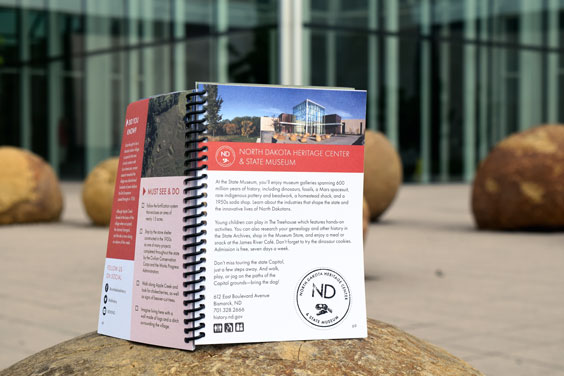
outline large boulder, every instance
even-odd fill
[[[468,364],[439,348],[416,338],[390,325],[372,320],[368,320],[368,339],[302,341],[231,345],[203,346],[191,352],[144,345],[92,333],[84,335],[42,351],[17,363],[1,372],[0,376],[15,375],[161,375],[177,374],[182,375],[351,375],[441,375],[483,375]]]
[[[474,181],[472,195],[472,209],[477,226],[481,229],[504,230],[551,230],[564,229],[564,125],[543,125],[510,136],[501,142],[494,148],[480,165]]]
[[[367,130],[365,134],[364,187],[364,195],[368,203],[370,210],[371,220],[378,220],[390,205],[394,199],[402,181],[402,165],[400,157],[394,147],[382,133]]]
[[[28,151],[14,147],[5,146],[0,148],[0,224],[5,224],[50,221],[55,221],[59,219],[63,208],[63,198],[57,177],[51,166],[40,157]]]
[[[108,159],[98,164],[88,175],[83,185],[82,198],[85,209],[92,222],[97,225],[105,226],[110,223],[114,192],[119,160],[118,157]]]

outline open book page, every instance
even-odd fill
[[[102,287],[98,332],[104,334],[135,341],[177,348],[194,349],[193,342],[186,343],[185,322],[183,263],[184,171],[184,142],[185,126],[183,118],[186,111],[186,93],[172,93],[135,102],[129,105],[126,116],[111,219],[106,262]]]
[[[206,272],[205,335],[197,344],[366,337],[366,329],[362,229],[363,153],[366,93],[362,91],[294,88],[282,87],[199,84],[198,90],[207,90],[206,114],[207,128],[207,166],[206,231]]]

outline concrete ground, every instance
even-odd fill
[[[488,375],[564,375],[564,233],[508,233],[478,232],[474,230],[469,210],[469,187],[465,185],[439,185],[435,186],[403,186],[393,206],[380,223],[371,226],[365,250],[368,316],[393,324],[462,358]],[[68,183],[63,186],[66,198],[63,222],[51,224],[6,226],[0,228],[0,302],[0,369],[56,343],[96,329],[100,288],[108,229],[90,226],[81,207],[79,184]]]

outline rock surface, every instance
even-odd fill
[[[450,375],[483,375],[465,362],[434,346],[385,323],[368,320],[368,339],[302,341],[231,345],[203,346],[192,352],[143,345],[92,333],[84,335],[42,351],[17,363],[1,372],[0,376],[17,375],[52,375],[81,374],[104,375],[168,375],[172,374],[189,375],[335,375]]]
[[[382,133],[367,130],[365,134],[365,151],[364,174],[364,195],[368,203],[372,220],[378,220],[379,218],[391,204],[397,192],[402,181],[402,165],[401,160],[397,152],[393,146]]]
[[[0,224],[24,223],[29,222],[54,221],[59,220],[63,207],[63,201],[58,179],[50,165],[37,155],[25,150],[13,147],[0,147]]]
[[[478,228],[497,230],[553,230],[564,229],[564,125],[543,125],[510,136],[498,144],[489,154],[480,165],[473,185],[472,200],[472,210]]]
[[[118,157],[108,159],[98,164],[90,173],[87,177],[83,185],[82,198],[85,209],[88,215],[94,224],[104,226],[110,223],[114,191],[119,159]]]

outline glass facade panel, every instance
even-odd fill
[[[335,26],[351,28],[365,27],[368,26],[368,14],[366,10],[371,0],[311,0],[311,7],[305,11],[311,11],[310,16],[311,24],[319,26]]]
[[[531,0],[367,0],[347,9],[346,2],[310,2],[306,11],[311,13],[311,21],[304,22],[309,49],[304,61],[311,61],[311,80],[305,84],[350,86],[368,90],[367,127],[383,131],[399,150],[403,162],[405,180],[415,182],[470,181],[480,161],[495,144],[509,134],[546,122],[564,122],[564,112],[558,104],[563,92],[564,0],[535,1]],[[360,10],[367,16],[350,25],[346,20]]]
[[[31,149],[37,154],[46,159],[48,158],[48,128],[45,122],[45,115],[48,111],[47,104],[47,79],[45,73],[41,73],[33,74],[31,77],[31,103],[33,104],[31,114]]]
[[[293,115],[297,124],[294,129],[294,133],[325,134],[325,107],[318,104],[308,99],[293,107]]]
[[[82,179],[97,162],[118,153],[126,106],[129,102],[161,92],[191,88],[194,81],[280,83],[282,72],[289,72],[303,84],[353,87],[367,90],[367,127],[384,132],[402,155],[405,181],[419,182],[471,181],[478,163],[497,142],[511,133],[545,122],[564,122],[564,14],[564,0],[306,0],[299,12],[281,12],[282,3],[275,0],[109,0],[92,1],[52,0],[0,1],[0,144],[26,147],[46,158],[64,179]],[[313,105],[310,112],[318,121],[303,114],[303,132],[322,133],[325,120]],[[282,24],[292,24],[295,35],[285,32]],[[283,54],[279,52],[285,40],[292,47]]]
[[[161,92],[193,88],[195,81],[278,83],[278,3],[274,0],[109,0],[91,1],[55,0],[31,1],[0,1],[0,145],[14,145],[30,149],[47,159],[63,179],[81,179],[101,160],[119,153],[125,110],[129,102]]]
[[[0,145],[20,145],[20,133],[22,129],[18,126],[20,123],[20,114],[18,110],[20,107],[20,74],[18,73],[11,72],[7,69],[2,69],[0,76],[2,83],[0,94]]]

